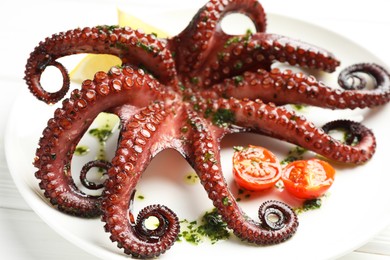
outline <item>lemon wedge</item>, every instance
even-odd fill
[[[107,71],[113,66],[121,65],[121,60],[117,57],[112,55],[106,54],[88,54],[73,68],[69,74],[70,78],[73,82],[81,84],[85,79],[92,79],[97,71]],[[168,34],[157,28],[146,23],[133,15],[118,9],[118,22],[119,26],[128,26],[134,29],[142,29],[145,33],[154,34],[162,38],[168,37]]]
[[[119,26],[128,26],[135,30],[138,29],[142,29],[144,33],[151,34],[155,34],[157,37],[162,38],[167,38],[169,35],[165,32],[143,21],[137,17],[131,14],[127,13],[120,9],[118,9],[118,22]]]
[[[69,74],[70,78],[73,82],[80,83],[80,84],[86,79],[93,79],[96,72],[101,71],[108,71],[112,66],[121,65],[121,60],[117,57],[112,55],[104,54],[88,54],[81,60]]]

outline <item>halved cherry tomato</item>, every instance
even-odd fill
[[[311,199],[319,197],[325,193],[330,187],[333,184],[335,175],[335,169],[328,163],[324,161],[317,159],[311,159],[307,160],[300,160],[289,163],[283,170],[282,175],[282,180],[284,184],[285,190],[297,198],[304,199]]]
[[[278,158],[271,152],[265,148],[251,145],[249,146],[235,151],[233,158],[233,175],[236,182],[239,186],[248,190],[259,191],[273,187],[280,178],[281,174],[281,167]]]

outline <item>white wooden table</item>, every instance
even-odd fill
[[[13,182],[6,162],[4,148],[4,137],[6,122],[12,104],[20,91],[26,91],[26,87],[22,79],[26,60],[29,54],[41,39],[54,33],[80,26],[102,24],[116,24],[116,1],[108,0],[37,0],[33,1],[21,0],[12,1],[1,1],[0,8],[1,39],[0,44],[0,154],[0,258],[13,260],[18,259],[37,259],[41,260],[64,259],[78,259],[91,260],[96,258],[67,241],[52,230],[33,212],[20,195]],[[385,0],[353,1],[334,0],[322,1],[297,0],[293,1],[269,0],[261,1],[267,12],[277,13],[294,17],[322,26],[339,33],[359,43],[390,64],[390,47],[388,43],[390,23],[390,2]],[[342,260],[361,259],[390,259],[390,227],[370,239],[366,244],[341,258]],[[205,0],[180,1],[169,0],[160,2],[160,8],[172,9],[175,4],[187,7],[193,6],[198,7],[204,4]],[[141,4],[146,5],[152,1],[155,6],[158,1],[144,0]],[[127,0],[129,5],[135,1]]]

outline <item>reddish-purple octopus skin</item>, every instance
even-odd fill
[[[222,169],[220,152],[222,139],[229,134],[249,132],[272,137],[306,148],[330,160],[350,164],[364,164],[374,155],[376,144],[374,132],[360,123],[338,118],[322,126],[316,126],[301,115],[283,106],[287,104],[303,104],[331,109],[349,109],[370,108],[385,105],[390,101],[390,77],[386,69],[376,64],[361,63],[348,66],[339,74],[339,86],[330,86],[305,73],[276,67],[278,63],[332,73],[341,62],[330,52],[305,42],[284,36],[266,33],[266,14],[257,0],[212,0],[201,8],[183,32],[166,40],[127,27],[107,26],[80,28],[53,35],[40,42],[27,60],[25,79],[29,89],[37,99],[50,104],[63,100],[43,130],[34,159],[35,175],[40,181],[39,185],[50,202],[64,213],[82,217],[101,217],[112,241],[127,254],[137,258],[154,258],[165,252],[174,244],[180,232],[179,217],[165,205],[149,205],[135,215],[132,208],[138,181],[149,164],[158,153],[166,149],[173,149],[179,152],[195,170],[211,201],[234,234],[244,241],[260,245],[268,245],[282,242],[293,236],[298,227],[298,217],[287,204],[275,200],[263,202],[258,210],[259,220],[250,219],[242,210],[226,182]],[[112,161],[88,161],[78,175],[84,188],[77,185],[71,165],[76,146],[100,112],[113,113],[121,119],[118,144]],[[123,63],[105,72],[97,72],[93,79],[87,79],[67,97],[70,81],[66,68],[56,60],[62,57],[80,53],[112,54],[119,57]],[[226,15],[239,12],[247,16],[254,22],[256,31],[238,35],[228,35],[221,29],[221,22]],[[58,67],[63,77],[63,86],[56,92],[47,92],[39,81],[47,66]],[[87,172],[96,166],[105,170],[106,180],[101,185],[88,181]],[[335,139],[327,133],[336,128],[343,128],[352,137],[344,142]],[[160,222],[156,229],[148,229],[144,223],[152,215]],[[85,189],[102,189],[101,195],[90,195]],[[277,216],[276,222],[269,220],[270,215]]]

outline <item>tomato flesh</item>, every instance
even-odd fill
[[[233,175],[234,179],[239,186],[248,190],[255,191],[259,191],[271,188],[280,179],[281,171],[280,163],[277,157],[271,152],[265,148],[251,145],[234,152],[233,158]]]
[[[330,188],[334,181],[335,171],[333,167],[328,163],[324,161],[317,159],[311,159],[307,160],[301,160],[295,161],[287,165],[283,170],[281,178],[284,184],[285,190],[297,198],[304,199],[312,199],[317,198],[321,196]]]

